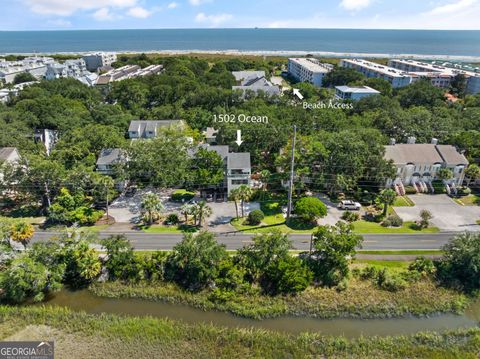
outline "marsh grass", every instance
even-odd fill
[[[165,319],[126,317],[111,315],[93,315],[61,308],[43,307],[14,307],[0,306],[0,339],[11,338],[18,340],[55,340],[56,358],[71,358],[86,357],[123,359],[132,357],[143,358],[227,358],[231,359],[244,358],[364,358],[475,358],[480,348],[480,328],[458,330],[441,333],[419,333],[411,336],[358,338],[351,340],[341,337],[325,337],[318,334],[306,333],[295,336],[263,330],[245,329],[228,329],[205,324],[192,325]]]

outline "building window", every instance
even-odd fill
[[[232,180],[232,185],[248,185],[249,181],[247,180]]]

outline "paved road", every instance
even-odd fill
[[[427,234],[403,235],[399,234],[389,235],[364,235],[363,250],[424,250],[439,249],[453,237],[456,233],[438,233],[436,234]],[[140,232],[125,232],[127,236],[136,250],[169,250],[182,239],[182,234],[151,234]],[[252,235],[248,234],[218,234],[217,237],[218,242],[226,245],[227,249],[234,250],[238,249],[251,242]],[[298,250],[307,250],[309,246],[310,235],[293,234],[289,236],[293,243],[294,248]],[[35,233],[33,241],[44,241],[60,234],[57,232],[41,232],[39,231]],[[100,232],[99,237],[104,238],[117,233],[111,232]],[[118,234],[124,234],[119,232]]]

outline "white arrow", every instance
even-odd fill
[[[241,139],[241,130],[237,130],[237,140],[234,142],[236,142],[239,147],[243,142]]]
[[[298,89],[293,89],[293,94],[299,98],[301,100],[305,99],[304,98],[304,97],[300,92]]]

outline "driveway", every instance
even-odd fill
[[[453,201],[451,198],[444,194],[438,195],[418,194],[416,195],[409,195],[409,198],[415,203],[415,207],[394,207],[397,214],[405,221],[415,221],[420,219],[420,214],[421,210],[429,210],[433,216],[431,223],[435,226],[444,231],[480,231],[480,226],[475,223],[480,219],[480,206],[462,206]]]
[[[319,220],[318,223],[320,225],[334,225],[339,221],[340,221],[344,211],[338,209],[336,204],[332,202],[331,202],[329,198],[323,194],[316,194],[315,197],[319,198],[327,207],[327,216]]]
[[[222,226],[216,229],[222,230],[222,231],[228,228],[230,230],[234,227],[228,227],[230,222],[234,218],[236,217],[236,213],[235,206],[234,202],[208,202],[208,204],[212,209],[212,214],[209,218],[209,227],[213,227]],[[251,202],[249,203],[245,203],[245,217],[252,211],[260,208],[260,204],[256,202]],[[241,207],[239,203],[239,215],[241,215]],[[228,225],[226,228],[224,225]]]

